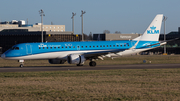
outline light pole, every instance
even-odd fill
[[[42,38],[42,43],[43,41],[43,16],[45,16],[44,11],[41,9],[39,12],[39,13],[41,17],[41,26]]]
[[[164,23],[164,43],[166,40],[166,33],[165,35],[166,31],[166,28],[165,23],[167,19],[167,17],[165,15],[163,19]],[[167,55],[166,50],[166,43],[164,46],[164,55]]]
[[[74,35],[74,16],[77,14],[73,12],[72,13],[72,18],[71,16],[72,22],[72,29]]]
[[[83,14],[87,13],[86,12],[82,10],[81,9],[82,15],[81,13],[82,21],[82,41],[84,41],[84,37],[83,30]]]

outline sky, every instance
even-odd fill
[[[122,33],[143,33],[157,14],[163,14],[167,17],[166,24],[166,33],[173,31],[178,31],[178,27],[180,27],[180,11],[179,13],[180,8],[179,3],[180,5],[180,0],[0,0],[0,22],[6,21],[17,20],[27,20],[29,24],[41,23],[41,18],[38,11],[42,8],[45,14],[43,18],[43,24],[50,25],[52,21],[54,25],[65,25],[67,31],[72,31],[72,12],[76,13],[76,16],[74,18],[75,33],[80,35],[81,31],[81,10],[85,11],[87,12],[83,15],[84,33],[89,34],[90,32],[95,33],[103,33],[104,30],[109,30],[111,34],[116,31],[120,31]],[[164,27],[162,26],[161,33],[164,33]]]

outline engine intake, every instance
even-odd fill
[[[82,55],[74,54],[72,54],[68,56],[67,59],[68,63],[71,64],[84,64],[85,59],[86,60],[84,56]]]

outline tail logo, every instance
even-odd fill
[[[153,26],[149,28],[152,30],[147,30],[147,34],[159,34],[159,30],[156,30],[156,27]]]

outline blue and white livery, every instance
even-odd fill
[[[137,53],[155,48],[160,46],[166,44],[166,42],[159,42],[159,37],[162,21],[163,16],[162,14],[158,14],[146,30],[143,35],[136,38],[132,40],[118,41],[92,41],[72,42],[54,42],[34,43],[23,43],[15,45],[10,49],[8,50],[3,54],[0,56],[4,59],[8,59],[19,60],[20,62],[24,62],[24,60],[37,59],[48,59],[50,64],[62,64],[67,61],[70,64],[77,64],[77,66],[79,66],[83,65],[86,60],[90,60],[89,66],[96,66],[96,62],[92,60],[99,58],[103,60],[103,57],[113,57],[129,55]],[[20,67],[23,67],[23,64],[21,63]]]

